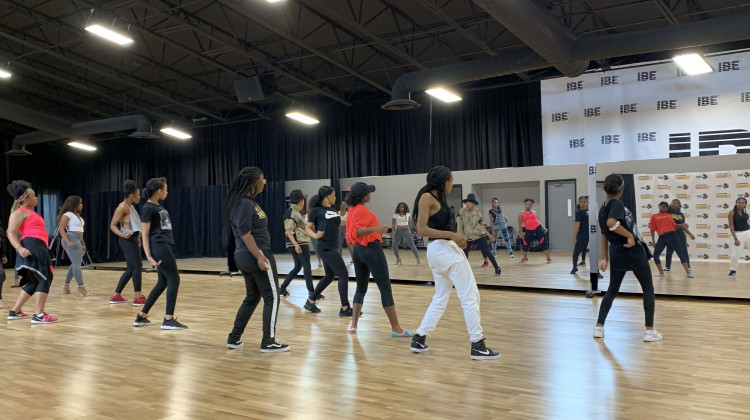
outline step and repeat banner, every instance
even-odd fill
[[[586,74],[576,78],[560,78],[541,81],[543,129],[544,165],[549,165],[715,155],[719,154],[719,148],[750,154],[750,52],[706,57],[715,71],[704,75],[688,76],[680,72],[673,62],[633,68],[614,69],[606,72]]]
[[[736,198],[743,197],[750,200],[750,170],[740,171],[693,173],[643,174],[634,176],[637,208],[635,209],[639,222],[639,231],[645,239],[650,240],[648,224],[652,214],[659,212],[658,204],[662,201],[670,203],[675,199],[680,199],[684,214],[690,230],[696,237],[695,241],[688,239],[688,249],[691,260],[729,261],[733,239],[729,230],[727,214],[734,206]],[[750,250],[745,246],[742,260],[750,261]]]

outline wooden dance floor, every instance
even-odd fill
[[[468,356],[470,347],[461,308],[454,291],[442,321],[427,341],[431,351],[419,355],[409,351],[409,338],[393,338],[374,283],[365,300],[364,313],[356,336],[345,332],[350,320],[339,317],[335,284],[326,290],[327,299],[319,302],[322,312],[315,315],[302,309],[307,293],[302,281],[293,281],[289,297],[282,298],[276,336],[293,347],[286,353],[260,354],[261,322],[257,311],[244,334],[245,349],[227,350],[224,345],[245,290],[243,278],[182,274],[176,313],[189,330],[164,332],[158,328],[165,303],[164,294],[152,311],[152,326],[136,328],[131,325],[139,308],[107,303],[121,273],[108,270],[83,270],[92,297],[62,296],[60,288],[66,269],[58,269],[46,309],[61,320],[51,325],[30,324],[29,320],[0,320],[2,386],[0,390],[0,412],[5,419],[298,419],[399,419],[410,418],[443,419],[483,418],[500,419],[636,419],[640,418],[737,419],[750,417],[750,352],[748,303],[729,300],[657,299],[656,326],[664,334],[664,342],[642,343],[643,310],[640,298],[628,295],[616,299],[607,323],[605,339],[591,338],[600,298],[588,299],[580,295],[481,288],[482,323],[488,346],[503,354],[499,360],[473,361]],[[423,284],[399,283],[392,285],[401,327],[414,332],[431,300],[433,288]],[[562,261],[547,267],[536,254],[529,266],[517,267],[504,260],[508,277],[534,285],[542,278],[567,277]],[[3,290],[6,304],[14,302],[19,290],[10,288],[10,278]],[[155,284],[156,273],[144,273],[144,292]],[[421,273],[408,258],[404,267],[392,271]],[[354,282],[349,282],[349,297],[354,293]],[[34,307],[31,301],[24,309],[30,314]],[[482,280],[494,284],[495,280],[482,275]]]
[[[499,288],[539,289],[553,291],[585,292],[590,289],[589,267],[579,267],[579,272],[574,275],[569,274],[572,267],[572,254],[568,252],[552,252],[552,264],[547,264],[542,253],[530,253],[529,262],[522,264],[518,263],[522,254],[517,251],[515,260],[510,258],[504,250],[498,253],[497,261],[502,270],[502,276],[496,277],[491,266],[485,268],[481,267],[483,260],[479,252],[472,251],[469,256],[478,285]],[[675,257],[674,271],[667,272],[664,278],[653,278],[657,295],[670,296],[721,297],[725,298],[750,299],[750,264],[741,261],[736,278],[726,277],[729,270],[728,263],[709,262],[695,262],[691,264],[695,278],[689,280],[679,262]],[[420,250],[421,264],[417,265],[411,252],[400,251],[403,263],[397,266],[392,252],[388,249],[385,254],[388,260],[391,279],[406,282],[414,282],[423,283],[432,281],[432,276],[426,261],[425,250]],[[178,259],[178,267],[182,272],[218,275],[227,270],[225,259],[216,258]],[[294,265],[290,254],[275,254],[281,282],[288,271],[292,269]],[[622,285],[621,292],[641,294],[641,289],[634,277],[630,273]],[[125,262],[117,263],[96,264],[97,269],[124,269]],[[324,275],[322,268],[317,268],[316,257],[312,256],[313,275],[317,279]],[[609,272],[605,272],[604,279],[599,281],[599,291],[605,291],[608,285]],[[354,279],[354,270],[352,265],[348,265],[350,276]],[[344,262],[350,262],[348,251],[344,251]],[[653,273],[657,272],[652,262]],[[302,278],[301,272],[297,279]]]

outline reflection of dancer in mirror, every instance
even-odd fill
[[[645,314],[645,330],[643,336],[643,341],[662,341],[662,335],[653,327],[654,321],[655,302],[653,280],[644,241],[638,232],[635,217],[624,205],[621,200],[625,184],[623,178],[618,174],[610,174],[605,179],[603,188],[608,196],[599,211],[598,220],[602,236],[601,244],[602,250],[602,257],[597,268],[605,272],[609,266],[611,270],[609,287],[601,303],[597,323],[593,331],[593,338],[604,338],[604,324],[613,302],[617,295],[625,275],[628,271],[632,271],[641,286],[643,294],[643,306]]]
[[[421,263],[420,262],[418,251],[414,243],[411,228],[411,214],[408,205],[404,202],[398,203],[392,218],[392,246],[393,252],[396,258],[396,265],[402,264],[399,255],[398,248],[403,240],[410,248],[415,257],[417,264]]]
[[[512,245],[507,226],[508,218],[504,214],[501,207],[500,207],[498,198],[493,198],[491,204],[491,208],[489,212],[491,234],[495,239],[492,243],[492,250],[493,256],[496,256],[496,252],[499,242],[501,233],[505,242],[510,258],[514,258]]]
[[[477,209],[478,203],[474,194],[470,193],[466,199],[462,200],[464,207],[459,210],[459,214],[457,218],[457,233],[463,235],[467,238],[467,246],[463,249],[467,259],[472,245],[475,245],[481,252],[484,258],[483,268],[488,266],[488,260],[492,263],[496,276],[501,275],[501,270],[497,263],[495,258],[490,251],[487,239],[494,242],[494,238],[488,233],[483,224],[481,212]]]
[[[681,210],[682,206],[680,200],[674,199],[670,204],[668,212],[671,214],[677,226],[676,231],[678,241],[683,250],[683,252],[687,259],[688,268],[691,273],[691,271],[686,235],[695,241],[695,237],[689,229],[689,225],[685,221],[685,217]],[[669,245],[667,245],[666,252],[666,263],[663,271],[670,271],[671,269],[672,254],[677,251]]]
[[[577,266],[586,266],[585,259],[589,241],[588,227],[589,225],[589,207],[588,196],[582,196],[578,198],[578,203],[576,208],[574,230],[573,240],[574,250],[572,259],[573,263],[573,267],[570,274],[575,274],[578,270]],[[581,255],[581,260],[580,264],[577,264],[578,255]]]
[[[652,241],[648,244],[654,248],[654,261],[659,272],[655,277],[663,277],[664,275],[660,259],[660,255],[668,245],[675,249],[689,279],[694,277],[688,266],[686,250],[681,247],[677,237],[676,228],[676,224],[671,214],[667,213],[669,205],[666,201],[662,201],[659,205],[659,213],[653,214],[650,220],[649,225]],[[659,236],[657,241],[655,237],[655,231]]]
[[[347,204],[343,201],[340,203],[339,214],[341,218],[341,222],[339,228],[339,241],[338,252],[343,256],[343,247],[346,246],[349,252],[350,257],[349,264],[353,263],[352,262],[351,257],[353,251],[353,247],[347,243],[345,239],[347,220],[347,216],[349,208]]]
[[[528,259],[529,246],[536,240],[547,259],[547,264],[551,263],[548,242],[544,236],[548,231],[541,223],[538,219],[535,211],[531,210],[535,200],[527,197],[524,201],[525,209],[518,214],[519,234],[522,240],[522,248],[524,256],[518,263],[525,263]]]
[[[746,209],[747,204],[747,200],[741,197],[736,200],[734,208],[728,213],[728,223],[733,239],[731,250],[730,271],[728,276],[733,277],[736,275],[737,263],[742,252],[744,245],[750,246],[750,227],[748,223],[749,216]]]

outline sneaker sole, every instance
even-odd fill
[[[142,304],[138,303],[133,303],[132,306],[137,307],[145,306],[145,303]]]
[[[472,355],[471,354],[471,359],[474,360],[486,360],[497,359],[501,357],[499,353],[498,355],[492,356],[493,355],[488,356],[480,355],[482,356]]]
[[[244,345],[244,343],[239,343],[241,344],[228,344],[225,346],[229,349],[233,349],[242,348]]]
[[[47,324],[56,323],[59,321],[42,321],[32,320],[31,323],[38,324]]]
[[[11,320],[16,320],[27,319],[30,317],[9,317],[6,319]]]
[[[151,324],[149,323],[134,323],[133,325],[136,327],[147,326]]]
[[[416,348],[412,347],[409,349],[413,352],[418,353],[423,353],[429,351],[429,348]]]
[[[268,353],[285,352],[290,351],[291,347],[289,346],[288,346],[284,348],[272,349],[261,349],[260,351],[264,353]]]
[[[129,302],[127,301],[112,301],[110,300],[109,304],[124,304]]]
[[[187,326],[183,327],[162,326],[161,326],[160,329],[165,330],[181,330],[189,328]]]

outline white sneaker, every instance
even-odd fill
[[[596,326],[593,331],[593,337],[596,338],[603,338],[604,336],[604,327],[602,326]]]
[[[643,341],[649,342],[660,341],[663,339],[663,338],[660,332],[659,333],[656,329],[652,329],[650,330],[645,330],[643,337]]]

